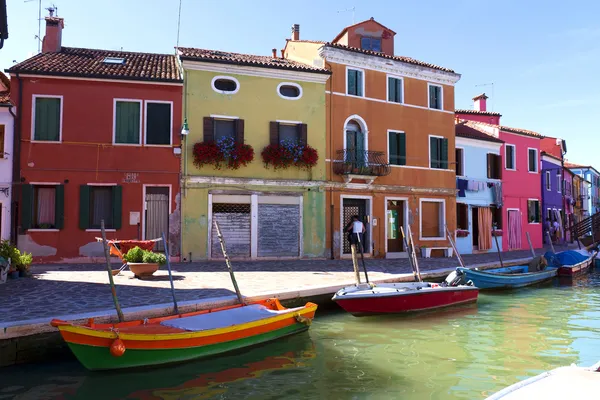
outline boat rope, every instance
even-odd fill
[[[297,322],[310,326],[312,322],[312,319],[305,317],[299,314],[295,315],[295,317]]]

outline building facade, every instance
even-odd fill
[[[12,229],[12,204],[11,200],[12,196],[12,189],[11,187],[13,170],[12,165],[14,155],[13,154],[14,109],[10,99],[10,79],[0,72],[0,240],[10,240]]]
[[[19,211],[17,241],[20,249],[32,253],[36,261],[84,261],[103,256],[102,245],[96,241],[103,220],[109,239],[152,239],[167,234],[172,254],[179,254],[179,216],[178,205],[180,158],[178,154],[180,145],[182,82],[176,58],[170,55],[110,51],[62,47],[63,19],[47,16],[43,52],[8,69],[12,86],[20,89],[11,91],[12,102],[17,106],[19,123],[15,135],[16,198]]]
[[[274,49],[272,56],[257,56],[189,48],[179,48],[178,52],[185,75],[184,114],[190,129],[183,147],[182,251],[184,260],[223,258],[214,221],[218,222],[226,242],[229,256],[240,258],[262,259],[324,257],[326,226],[325,211],[326,147],[325,84],[330,75],[330,71],[281,58]],[[224,155],[224,160],[217,169],[210,157],[210,150]],[[228,161],[243,156],[246,162],[236,166]],[[312,159],[304,159],[311,153]]]
[[[500,115],[496,113],[490,116],[485,103],[486,95],[474,97],[475,110],[456,110],[456,115],[459,120],[465,120],[466,125],[484,132],[503,141],[501,152],[501,166],[503,206],[502,217],[503,236],[502,247],[504,251],[528,249],[528,235],[534,248],[542,248],[542,233],[541,190],[540,181],[541,173],[540,142],[543,136],[537,132],[500,125]],[[482,122],[480,118],[492,118],[497,118],[497,124]]]
[[[567,168],[563,167],[563,180],[564,178],[563,186],[564,204],[563,208],[564,212],[564,229],[565,239],[568,243],[573,241],[570,227],[572,227],[577,221],[574,213],[576,201],[576,197],[574,189],[574,174]]]
[[[503,141],[464,123],[456,123],[456,146],[455,150],[457,185],[457,199],[456,210],[457,220],[456,243],[458,251],[462,254],[469,254],[482,253],[502,250],[502,177],[501,158],[500,153]]]
[[[563,177],[564,173],[561,159],[549,153],[542,152],[542,164],[541,185],[543,220],[543,242],[547,244],[548,240],[547,232],[553,233],[552,227],[555,221],[558,221],[560,227],[558,237],[561,240],[565,238],[564,234],[565,230],[565,203],[563,189]]]
[[[600,174],[594,167],[570,162],[566,162],[565,166],[570,169],[573,173],[578,175],[588,182],[589,186],[588,198],[587,200],[588,204],[586,208],[590,216],[600,211]]]
[[[365,242],[366,256],[385,257],[403,257],[407,255],[401,235],[401,227],[406,233],[410,227],[416,244],[423,253],[448,249],[446,228],[452,233],[456,228],[455,211],[456,206],[454,160],[455,135],[454,130],[454,86],[461,76],[452,70],[394,54],[394,31],[371,19],[346,28],[329,43],[300,39],[299,25],[295,25],[283,51],[285,58],[328,69],[333,73],[326,87],[327,143],[327,172],[328,188],[326,194],[327,247],[331,250],[331,258],[350,257],[350,247],[345,231],[353,215],[362,219],[366,227]]]

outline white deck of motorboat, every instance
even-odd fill
[[[412,282],[408,283],[384,283],[373,285],[365,283],[358,285],[349,286],[341,289],[335,294],[334,299],[339,298],[347,298],[370,297],[376,296],[378,297],[407,295],[411,294],[436,292],[443,291],[472,290],[476,290],[475,286],[468,286],[464,285],[458,286],[443,286],[435,284],[431,284],[426,282]]]
[[[600,398],[600,372],[596,372],[593,368],[584,368],[573,366],[563,367],[552,370],[510,386],[495,394],[487,398],[487,400],[521,400],[544,399],[548,400],[557,399],[563,400],[565,399],[572,400]]]

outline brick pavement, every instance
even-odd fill
[[[4,310],[0,315],[0,323],[112,309],[113,305],[105,266],[98,264],[47,264],[32,266],[33,278],[12,280],[0,286],[0,299]],[[353,279],[351,260],[290,260],[286,261],[233,261],[238,283],[243,294],[247,296],[256,296],[261,294],[336,285]],[[232,284],[223,261],[208,261],[206,262],[178,263],[173,265],[177,301],[182,301],[232,295]],[[130,271],[115,277],[118,295],[122,308],[129,307],[171,303],[171,295],[166,268],[162,268],[152,278],[145,280],[134,279]],[[371,280],[389,279],[399,274],[412,273],[407,259],[366,259]],[[425,259],[419,258],[421,271],[457,267],[457,259],[439,258]],[[463,255],[464,263],[471,265],[498,262],[497,254]],[[530,251],[503,252],[504,261],[530,257]],[[542,254],[540,249],[536,254]]]

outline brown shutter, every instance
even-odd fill
[[[239,119],[235,120],[235,139],[237,143],[242,144],[244,143],[244,120],[242,119]]]
[[[502,179],[502,161],[500,156],[499,155],[495,155],[495,161],[496,175],[496,179]]]
[[[307,140],[307,124],[299,124],[299,128],[300,132],[299,136],[302,143],[302,144],[306,145],[308,143]]]
[[[5,127],[4,125],[0,125],[0,158],[4,158],[4,154],[5,134]]]
[[[210,117],[204,117],[203,124],[203,134],[204,142],[213,142],[214,140],[214,119]]]
[[[493,154],[489,153],[487,153],[487,175],[488,179],[491,178],[492,178],[493,158],[492,160]]]
[[[279,144],[279,123],[274,121],[270,121],[270,145],[271,145],[275,146]]]

